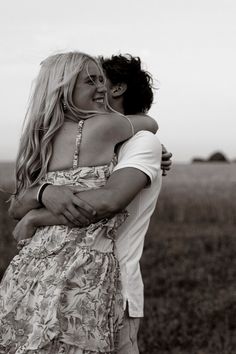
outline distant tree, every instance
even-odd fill
[[[203,160],[205,159],[198,157],[196,157],[192,159],[192,163],[197,163],[206,162],[206,160]]]
[[[229,162],[228,160],[223,153],[219,152],[217,152],[213,153],[209,158],[208,161],[211,162]]]

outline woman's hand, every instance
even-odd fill
[[[35,225],[34,226],[32,215],[33,217],[33,210],[32,212],[30,211],[18,222],[14,230],[13,231],[13,235],[14,239],[18,242],[25,239],[30,238],[33,236],[37,228]]]

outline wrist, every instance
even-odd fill
[[[32,210],[28,212],[25,216],[25,221],[27,225],[33,226],[37,226],[36,223],[36,214],[37,216],[36,210]]]
[[[41,184],[38,189],[37,195],[36,197],[39,204],[44,207],[43,199],[41,198],[43,198],[43,194],[46,188],[52,184],[50,183],[46,182],[42,184]]]

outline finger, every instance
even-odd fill
[[[168,160],[163,159],[165,160],[162,159],[161,164],[167,165],[171,165],[172,164],[172,160],[168,159]]]
[[[62,215],[61,217],[60,215],[60,219],[59,217],[61,225],[69,226],[69,227],[73,228],[78,225],[76,225],[67,219]]]
[[[90,205],[89,204],[78,197],[76,196],[74,196],[73,201],[74,204],[82,210],[88,213],[90,217],[92,217],[96,215],[96,210]]]
[[[172,153],[168,152],[164,153],[162,153],[162,159],[166,159],[166,160],[171,158],[172,157]]]
[[[167,173],[164,169],[162,172],[162,176],[166,176],[167,174]]]
[[[81,191],[81,186],[68,186],[68,188],[72,193],[76,193]]]
[[[81,226],[85,226],[89,224],[89,219],[85,216],[78,210],[75,207],[71,206],[67,209],[67,215],[69,219],[74,225]]]
[[[172,162],[162,162],[161,164],[161,168],[164,169],[170,169],[170,168],[172,164]]]
[[[60,215],[59,220],[62,226],[63,225],[69,225],[67,226],[73,225],[73,226],[75,225],[71,223],[64,215]]]
[[[90,222],[91,217],[90,219],[86,214],[84,214],[83,210],[72,205],[68,209],[70,212],[74,217],[75,218],[74,221],[79,223],[81,225],[88,225]]]
[[[67,210],[64,211],[64,216],[66,220],[65,224],[64,222],[63,224],[67,225],[68,223],[68,222],[73,224],[74,226],[78,226],[80,227],[81,225],[79,221]]]

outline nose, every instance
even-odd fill
[[[100,93],[106,93],[107,91],[107,87],[106,89],[105,83],[101,82],[97,84],[97,91]]]

